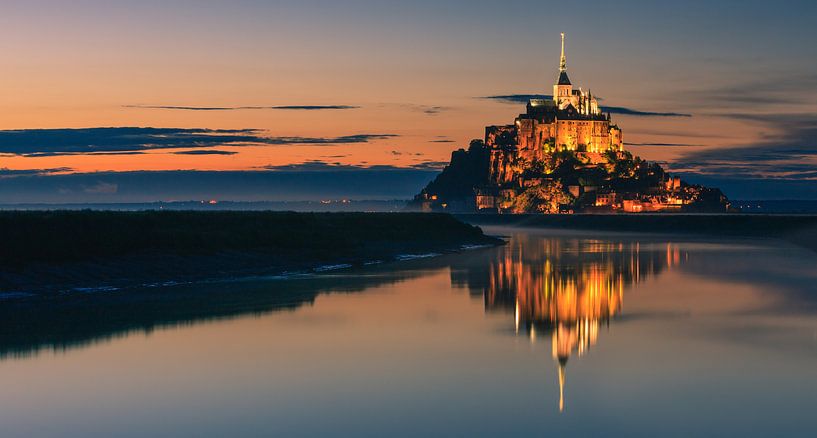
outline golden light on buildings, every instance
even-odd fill
[[[625,289],[662,270],[673,267],[685,259],[679,247],[671,244],[657,250],[643,251],[639,243],[610,242],[577,239],[564,241],[550,240],[543,244],[528,245],[524,242],[515,241],[503,250],[487,271],[489,285],[484,292],[485,311],[505,309],[513,312],[514,333],[529,336],[530,342],[550,338],[552,358],[559,368],[559,411],[565,410],[566,366],[569,358],[575,355],[579,357],[588,355],[599,340],[604,326],[622,312]]]

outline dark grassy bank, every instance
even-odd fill
[[[732,214],[710,215],[659,214],[615,215],[499,215],[467,214],[456,216],[466,222],[477,225],[521,226],[530,227],[631,232],[675,233],[741,237],[751,237],[779,239],[817,250],[817,215],[748,215]]]
[[[498,241],[484,235],[479,228],[465,224],[448,215],[369,213],[311,213],[236,211],[211,212],[191,211],[160,212],[156,211],[128,212],[94,211],[15,211],[0,213],[0,291],[31,290],[125,284],[135,281],[152,281],[218,278],[227,275],[269,274],[285,271],[307,269],[326,264],[358,264],[371,260],[391,260],[398,254],[452,250],[466,244],[492,244]]]

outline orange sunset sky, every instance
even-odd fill
[[[692,180],[750,178],[753,185],[771,179],[800,186],[817,178],[817,148],[812,136],[817,130],[817,31],[810,20],[817,12],[812,2],[796,2],[799,13],[758,2],[691,3],[672,7],[629,2],[618,4],[590,1],[580,10],[569,10],[562,2],[373,2],[148,1],[135,5],[131,2],[80,1],[69,6],[61,2],[12,2],[0,18],[0,169],[49,174],[143,171],[257,171],[266,167],[316,162],[337,165],[439,168],[454,150],[483,135],[485,125],[511,123],[525,103],[489,97],[549,93],[557,74],[560,32],[566,32],[568,69],[573,83],[601,97],[603,106],[619,108],[612,117],[623,129],[627,148],[646,159],[660,161]],[[180,143],[178,147],[157,147],[148,139],[132,148],[108,149],[105,138],[76,140],[71,131],[60,131],[62,143],[80,147],[63,150],[33,136],[37,129],[136,127],[221,130],[252,130],[254,137],[280,139],[272,142]],[[343,106],[339,109],[241,109],[242,107]],[[711,10],[708,15],[686,11],[703,4]],[[320,139],[304,145],[290,138]],[[358,140],[332,141],[346,136],[363,136]]]

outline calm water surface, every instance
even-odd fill
[[[760,241],[697,241],[690,238],[488,229],[512,237],[505,247],[291,280],[257,280],[197,285],[162,286],[33,300],[10,297],[0,301],[0,433],[4,437],[65,436],[507,436],[511,435],[732,436],[736,435],[817,436],[817,254],[795,247]]]

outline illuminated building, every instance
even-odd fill
[[[529,99],[526,113],[520,114],[512,125],[486,127],[485,142],[492,150],[492,167],[496,172],[498,183],[509,182],[518,177],[517,166],[510,165],[519,159],[529,162],[541,161],[548,154],[565,150],[582,153],[592,162],[600,163],[606,160],[602,154],[609,151],[620,152],[624,150],[622,132],[617,126],[611,123],[610,115],[602,112],[597,100],[589,90],[574,89],[567,73],[564,34],[562,34],[562,49],[558,75],[551,99]]]
[[[568,75],[563,33],[562,48],[558,74],[550,97],[529,99],[525,113],[517,116],[512,125],[486,126],[484,140],[472,140],[468,148],[453,151],[449,165],[414,198],[411,207],[423,211],[506,213],[540,213],[547,214],[585,212],[726,212],[729,207],[728,200],[719,189],[683,184],[677,176],[670,176],[659,164],[646,162],[624,150],[622,131],[601,108],[597,99],[589,90],[575,89]]]

